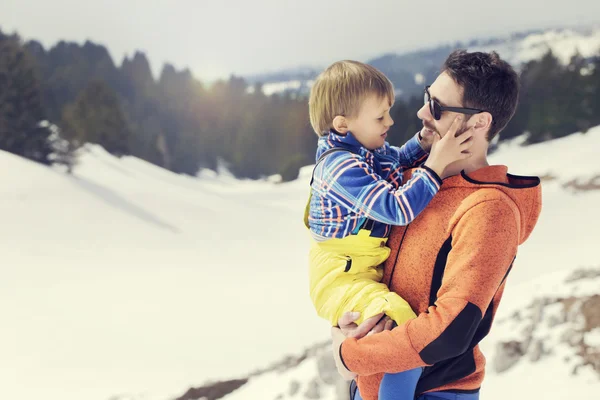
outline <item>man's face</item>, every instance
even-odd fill
[[[392,105],[386,97],[381,98],[375,95],[372,95],[367,97],[361,105],[358,115],[354,118],[348,118],[348,129],[361,144],[366,148],[370,150],[376,149],[384,145],[388,130],[394,124],[389,112]]]
[[[430,87],[429,91],[431,98],[436,100],[440,105],[450,107],[465,107],[462,103],[462,96],[463,92],[461,87],[444,71],[437,78]],[[422,135],[426,136],[429,133],[438,133],[442,138],[446,133],[452,123],[458,114],[454,112],[446,111],[442,112],[440,120],[435,120],[427,102],[422,108],[418,110],[417,114],[418,118],[422,120],[423,124]],[[465,115],[465,119],[462,126],[457,132],[457,134],[462,133],[468,129],[468,125],[469,116]]]

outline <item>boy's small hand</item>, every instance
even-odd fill
[[[369,318],[365,320],[359,325],[354,322],[360,317],[360,313],[356,312],[347,312],[342,315],[338,322],[338,327],[331,327],[333,357],[339,374],[346,380],[351,380],[355,378],[356,374],[346,368],[341,359],[340,352],[340,348],[343,342],[347,338],[355,338],[357,339],[387,330],[393,329],[394,325],[394,321],[382,313]]]
[[[447,166],[455,161],[462,160],[469,158],[471,154],[469,150],[473,143],[473,134],[472,127],[458,135],[456,134],[462,125],[463,116],[459,115],[452,123],[448,131],[443,137],[438,133],[434,136],[434,140],[430,154],[424,165],[430,168],[438,174],[442,179],[445,177],[444,172]]]
[[[370,333],[376,333],[384,330],[385,324],[389,319],[389,318],[382,319],[383,313],[376,315],[365,320],[358,326],[355,322],[360,316],[360,312],[347,312],[342,315],[338,322],[338,325],[342,332],[345,336],[359,339]]]

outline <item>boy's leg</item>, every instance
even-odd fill
[[[362,397],[361,397],[357,387],[356,380],[352,380],[350,386],[350,395],[349,399],[352,400],[363,400]]]
[[[415,369],[393,374],[385,374],[381,382],[379,389],[379,393],[378,400],[413,400],[415,397],[415,393],[416,387],[423,370],[422,368],[417,368]]]

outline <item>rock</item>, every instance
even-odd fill
[[[335,385],[338,380],[343,380],[339,374],[336,368],[335,362],[331,352],[329,350],[328,352],[324,352],[318,356],[317,361],[317,366],[318,374],[322,381],[327,385]]]
[[[564,300],[565,312],[566,316],[565,318],[567,322],[572,323],[576,323],[581,320],[580,309],[581,311],[581,300],[576,298],[570,298]]]
[[[193,388],[188,389],[185,394],[175,399],[176,400],[196,400],[204,398],[208,400],[214,400],[225,396],[237,390],[248,382],[247,377],[242,379],[237,379],[224,381],[208,382],[201,387]]]
[[[600,277],[600,268],[597,267],[595,268],[579,269],[574,272],[564,281],[568,283],[573,282],[579,280],[593,279],[599,277]]]
[[[584,330],[588,332],[596,328],[600,328],[600,294],[597,294],[587,298],[583,303],[581,309],[581,313],[585,321]]]
[[[560,316],[554,315],[548,318],[548,326],[549,328],[553,328],[565,322],[564,314],[562,312]]]
[[[576,346],[580,345],[583,341],[583,333],[575,330],[573,329],[569,329],[564,332],[561,336],[561,341],[566,343],[570,345],[571,346]]]
[[[520,347],[521,351],[523,354],[527,353],[531,344],[533,340],[533,336],[530,334],[521,342],[521,346]]]
[[[522,318],[521,314],[519,310],[518,310],[514,312],[511,317],[514,321],[519,322],[523,319]]]
[[[291,397],[295,396],[298,392],[300,388],[300,384],[299,382],[294,380],[290,382],[290,386],[288,392],[290,397]]]
[[[349,396],[350,382],[344,380],[340,377],[341,378],[337,380],[335,387],[336,387],[335,392],[335,399],[338,400],[349,400]]]
[[[320,385],[317,377],[309,382],[307,389],[304,394],[304,398],[311,400],[317,400],[321,398],[321,394]]]
[[[532,312],[532,322],[534,326],[538,326],[536,325],[541,322],[543,318],[543,313],[546,301],[544,300],[546,299],[537,299],[534,303],[533,309]]]
[[[543,342],[538,339],[533,341],[531,352],[529,353],[529,357],[530,361],[535,362],[539,361],[542,356],[544,353],[544,349]]]
[[[496,354],[493,365],[496,372],[500,373],[505,371],[509,369],[518,362],[520,358],[525,354],[522,347],[522,343],[517,341],[511,341],[509,342],[498,342],[496,349]]]
[[[521,333],[523,336],[528,337],[532,336],[533,333],[535,329],[534,325],[530,324],[524,327]]]

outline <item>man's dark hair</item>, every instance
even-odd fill
[[[487,111],[492,115],[493,121],[488,133],[487,140],[491,141],[508,123],[513,116],[515,112],[519,96],[519,79],[517,74],[510,64],[500,58],[498,54],[493,51],[489,53],[479,52],[468,52],[464,50],[456,50],[449,55],[442,67],[442,72],[447,72],[463,89],[463,106]]]

